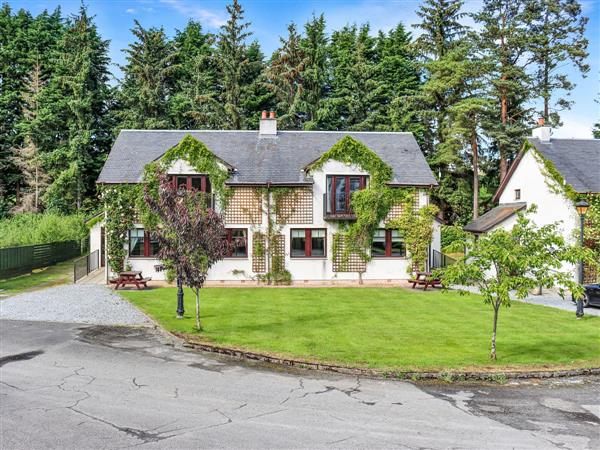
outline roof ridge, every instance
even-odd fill
[[[350,134],[348,133],[357,134],[379,134],[402,135],[413,135],[413,132],[387,131],[350,131],[328,130],[278,130],[278,133],[296,133],[319,134]],[[182,133],[203,132],[226,133],[236,133],[240,132],[245,133],[258,133],[260,130],[223,130],[197,129],[193,130],[175,129],[121,129],[120,132],[126,131],[141,132],[177,132]]]

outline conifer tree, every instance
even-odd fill
[[[144,129],[165,129],[171,127],[170,108],[169,102],[175,81],[173,77],[179,68],[174,64],[177,56],[163,29],[152,28],[148,29],[143,28],[136,20],[132,32],[136,40],[129,45],[125,52],[127,56],[127,64],[121,68],[124,74],[120,96],[120,110],[118,114],[121,128]]]
[[[564,72],[564,68],[567,64],[571,64],[579,69],[584,76],[590,70],[586,60],[589,55],[587,50],[588,41],[584,34],[588,18],[582,15],[581,6],[576,0],[538,0],[532,3],[533,14],[536,18],[530,25],[528,36],[531,41],[531,49],[536,66],[534,76],[534,89],[544,101],[541,115],[549,125],[558,126],[560,122],[559,110],[570,109],[573,102],[562,96],[552,101],[553,94],[563,92],[568,95],[575,87],[570,77]]]

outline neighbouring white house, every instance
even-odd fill
[[[560,230],[566,239],[572,242],[577,238],[580,225],[580,217],[575,207],[575,202],[569,197],[568,192],[580,194],[600,194],[600,139],[560,139],[552,138],[552,128],[543,125],[534,129],[531,137],[527,138],[522,148],[499,187],[493,199],[498,205],[464,227],[465,230],[476,235],[489,232],[499,228],[510,229],[515,223],[518,211],[524,211],[534,203],[538,209],[529,216],[539,227],[560,221]],[[586,273],[586,280],[596,274]],[[571,268],[576,277],[577,268]]]
[[[367,282],[392,282],[409,278],[410,264],[402,238],[396,230],[386,229],[383,220],[374,236],[370,261],[351,260],[341,268],[334,256],[333,236],[347,223],[356,219],[349,204],[352,193],[369,185],[370,175],[358,166],[330,160],[317,170],[311,170],[309,166],[343,137],[350,136],[376,153],[393,171],[392,187],[414,187],[414,208],[429,204],[429,192],[437,183],[412,133],[383,132],[278,131],[275,116],[265,117],[264,113],[257,131],[122,130],[116,140],[97,181],[100,186],[141,182],[145,165],[158,159],[188,135],[203,143],[219,160],[230,174],[227,184],[234,192],[223,214],[228,232],[226,236],[237,244],[232,256],[217,263],[209,272],[209,282],[250,283],[267,270],[264,253],[257,251],[256,239],[262,239],[268,225],[264,202],[276,200],[257,194],[270,185],[292,188],[278,209],[286,211],[286,219],[279,223],[277,244],[294,284],[347,282],[361,279]],[[139,270],[156,280],[164,279],[164,273],[155,271],[157,249],[152,237],[139,223],[130,230],[126,246],[128,262],[133,270]],[[212,185],[206,174],[198,173],[185,161],[179,159],[167,170],[178,187],[192,186],[209,193]],[[106,259],[107,239],[104,220],[92,226],[90,241],[91,252],[98,249],[107,279],[111,274]],[[440,249],[440,222],[435,220],[433,238],[430,244],[430,261]],[[388,220],[401,212],[401,208],[400,204],[389,212]]]

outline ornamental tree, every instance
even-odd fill
[[[593,262],[592,252],[577,245],[569,245],[558,231],[558,223],[538,227],[521,212],[514,227],[510,230],[498,229],[481,236],[475,240],[465,240],[466,256],[444,269],[437,271],[445,286],[455,285],[476,287],[486,303],[493,307],[493,322],[490,359],[496,360],[496,337],[499,311],[501,306],[510,307],[512,296],[517,299],[525,299],[532,290],[540,286],[547,288],[557,287],[562,298],[566,291],[570,291],[575,299],[583,296],[583,287],[574,280],[572,272],[563,270],[563,263],[576,264],[580,261]],[[536,207],[531,207],[527,213],[533,212]]]
[[[222,217],[211,208],[207,208],[207,204],[204,193],[193,190],[177,190],[164,173],[157,173],[159,184],[158,196],[153,195],[149,188],[145,187],[144,198],[150,211],[156,216],[158,225],[154,230],[159,246],[158,257],[172,268],[182,280],[183,284],[189,287],[194,291],[196,299],[196,328],[201,331],[200,314],[200,291],[206,280],[208,271],[214,264],[228,255],[230,250],[229,244],[224,238],[226,231]]]

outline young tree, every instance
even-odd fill
[[[210,268],[217,262],[230,254],[230,249],[225,237],[226,231],[222,217],[211,208],[207,208],[206,198],[203,193],[192,190],[178,190],[165,174],[158,172],[159,187],[158,196],[154,195],[146,185],[144,198],[149,210],[158,218],[158,225],[154,231],[159,245],[158,257],[173,267],[183,283],[194,291],[196,299],[196,328],[201,331],[200,310],[200,290],[203,286]]]
[[[511,295],[520,300],[526,298],[532,290],[540,286],[547,288],[558,287],[562,297],[568,289],[576,299],[583,295],[583,288],[574,280],[571,272],[562,269],[563,264],[576,264],[581,260],[593,263],[593,256],[590,250],[576,245],[569,245],[558,231],[558,224],[554,224],[538,227],[521,212],[514,227],[510,230],[498,229],[481,236],[476,240],[467,240],[461,243],[466,247],[466,256],[444,269],[438,274],[446,286],[456,285],[477,287],[486,304],[491,304],[493,311],[493,320],[490,359],[496,360],[496,340],[499,311],[502,306],[510,307],[511,303]],[[534,207],[527,212],[536,211]]]
[[[575,0],[539,0],[531,3],[536,18],[531,26],[530,38],[532,42],[531,50],[536,67],[534,78],[534,91],[538,92],[543,101],[542,115],[548,124],[556,126],[560,124],[559,110],[570,109],[572,102],[563,97],[557,98],[553,109],[552,98],[556,91],[563,91],[568,95],[576,86],[571,82],[572,77],[564,73],[564,67],[570,63],[577,68],[584,76],[590,70],[586,60],[589,55],[587,50],[588,41],[584,34],[588,18],[582,15],[581,5]]]

